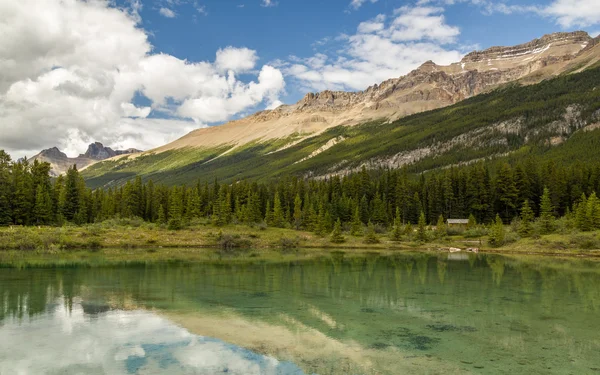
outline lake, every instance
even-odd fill
[[[117,266],[42,268],[0,268],[0,374],[390,374],[600,374],[600,262],[589,259],[438,253],[401,253],[389,255],[347,252],[319,256],[311,259],[289,257],[278,262],[251,258],[214,262],[163,262]]]

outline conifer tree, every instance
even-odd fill
[[[400,210],[397,206],[396,211],[396,213],[393,225],[392,232],[390,237],[392,241],[396,241],[397,242],[401,240],[402,238],[402,228]]]
[[[351,228],[350,234],[353,236],[359,236],[362,234],[363,230],[363,224],[360,218],[360,214],[358,206],[355,209],[352,217]]]
[[[520,218],[521,218],[518,229],[518,233],[523,237],[531,236],[533,232],[533,228],[532,223],[534,219],[534,213],[532,209],[529,204],[529,200],[525,200],[521,209],[521,213]]]
[[[438,238],[438,239],[442,239],[446,237],[448,233],[445,221],[443,215],[440,215],[437,222],[436,227],[436,234]]]
[[[34,218],[35,222],[39,225],[46,225],[51,223],[52,217],[52,203],[49,191],[40,184],[36,190],[36,197],[34,209]]]
[[[426,242],[427,240],[426,226],[427,226],[425,215],[423,211],[421,211],[420,216],[419,214],[417,233],[417,240],[421,242]]]
[[[591,228],[590,222],[587,216],[587,199],[585,195],[586,194],[582,194],[581,201],[577,204],[575,212],[575,224],[577,228],[581,231],[589,231]]]
[[[341,243],[345,242],[345,239],[342,233],[341,224],[340,218],[335,222],[334,226],[330,239],[331,243]]]
[[[67,171],[65,181],[65,185],[63,190],[64,194],[62,209],[62,214],[67,221],[72,221],[80,208],[80,192],[79,188],[80,184],[79,179],[79,173],[75,164]]]
[[[279,196],[279,192],[276,192],[275,195],[274,200],[273,213],[273,217],[271,225],[275,227],[283,227],[284,221],[284,213],[282,209],[282,206],[281,201]]]
[[[167,220],[166,221],[167,215],[166,217],[164,206],[161,204],[160,203],[158,210],[157,218],[157,222],[160,224],[165,224]]]
[[[294,201],[294,214],[293,212],[294,228],[298,231],[302,225],[302,219],[303,215],[302,208],[302,201],[299,194],[296,194]]]
[[[474,215],[471,213],[468,218],[467,229],[471,229],[476,227],[477,225],[477,221]]]
[[[540,216],[539,220],[542,234],[548,234],[554,232],[554,209],[551,201],[549,188],[545,187],[541,198],[540,207]]]

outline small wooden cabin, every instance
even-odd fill
[[[466,227],[468,224],[469,220],[467,219],[448,219],[447,221],[447,225],[450,227]]]

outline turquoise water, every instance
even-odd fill
[[[155,264],[142,266],[48,269],[0,269],[0,375],[11,374],[399,374],[407,373],[438,374],[587,374],[600,373],[600,264],[589,260],[488,255],[404,253],[392,256],[337,254],[316,259],[275,263],[257,260],[227,264]]]

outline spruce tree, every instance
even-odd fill
[[[540,207],[540,216],[539,220],[542,234],[548,234],[554,232],[554,209],[551,201],[549,188],[545,187],[541,198]]]
[[[79,210],[81,203],[80,201],[79,176],[76,165],[73,165],[67,172],[65,180],[65,185],[63,191],[63,195],[62,214],[64,218],[68,221],[72,221]]]
[[[296,194],[294,201],[294,212],[293,214],[294,226],[296,230],[299,230],[302,225],[302,219],[303,215],[302,208],[302,201],[299,194]]]
[[[275,227],[283,227],[284,223],[284,213],[282,209],[282,206],[278,191],[276,192],[274,197],[273,214],[272,224],[269,224]]]
[[[341,243],[345,242],[345,239],[342,233],[341,224],[341,222],[339,218],[337,218],[339,219],[335,222],[333,230],[331,234],[330,241],[333,243]]]
[[[427,225],[425,215],[423,211],[421,211],[418,221],[417,235],[416,239],[421,242],[426,242],[427,240],[427,236],[426,227]]]
[[[363,224],[360,217],[360,214],[358,206],[356,206],[352,217],[351,228],[350,234],[353,236],[359,236],[362,234],[363,230]]]
[[[436,227],[436,234],[438,239],[442,239],[446,237],[448,233],[445,221],[443,215],[440,215],[437,222]]]
[[[581,201],[577,204],[575,212],[575,224],[577,228],[581,231],[589,231],[591,228],[590,222],[587,216],[587,199],[585,195],[586,194],[582,194]]]
[[[526,237],[531,236],[533,232],[533,228],[532,223],[534,219],[534,213],[532,209],[529,204],[529,200],[525,200],[521,209],[521,213],[520,217],[521,219],[518,228],[518,232],[522,237]]]
[[[400,209],[396,207],[396,213],[394,221],[393,226],[392,232],[390,237],[392,241],[396,241],[397,242],[401,240],[402,238],[402,227],[400,213]]]
[[[474,215],[471,213],[468,218],[467,229],[472,229],[476,227],[477,225],[477,221]]]

